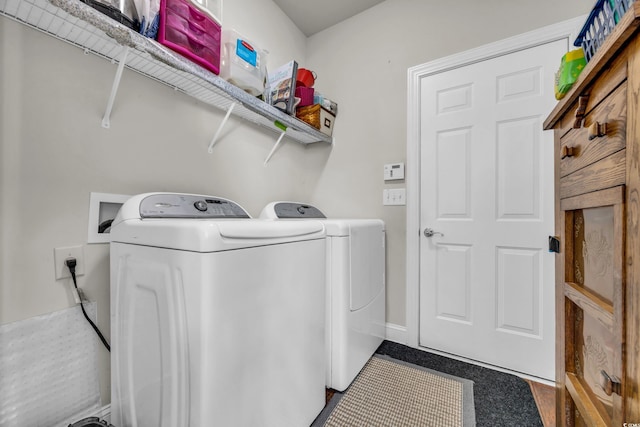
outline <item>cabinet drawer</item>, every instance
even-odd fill
[[[583,127],[579,129],[573,129],[562,137],[561,142],[562,149],[560,164],[560,176],[564,177],[617,152],[625,148],[627,106],[627,82],[621,85],[591,112],[586,116]],[[602,136],[596,136],[599,130]],[[567,156],[562,158],[563,154]]]
[[[625,184],[626,170],[626,148],[587,166],[560,179],[560,198],[562,199],[595,191],[609,188]]]
[[[610,66],[603,70],[600,76],[589,88],[587,92],[590,93],[586,111],[588,114],[615,90],[619,85],[627,79],[627,64],[628,58],[621,56],[613,61]]]

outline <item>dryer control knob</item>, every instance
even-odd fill
[[[202,200],[199,200],[194,203],[194,207],[198,210],[202,212],[203,212],[207,211],[208,207],[206,202]]]

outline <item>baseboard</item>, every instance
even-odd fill
[[[393,342],[404,345],[407,345],[407,332],[406,327],[390,323],[386,323],[386,339]]]
[[[523,379],[532,381],[551,386],[555,386],[555,383],[551,380],[504,368],[499,366],[493,365],[464,357],[441,351],[429,348],[418,346],[416,349],[446,357],[452,359],[479,366],[519,377]]]
[[[93,416],[96,416],[108,422],[110,422],[111,409],[110,404],[104,406]]]

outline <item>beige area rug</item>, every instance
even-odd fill
[[[355,427],[359,426],[376,427],[414,427],[418,426],[439,427],[475,427],[475,413],[473,399],[473,382],[380,355],[374,355],[345,392],[336,394],[315,421],[311,427]]]

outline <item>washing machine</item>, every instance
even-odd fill
[[[325,405],[325,331],[325,231],[322,222],[274,223],[254,219],[238,204],[223,198],[188,194],[150,193],[132,197],[122,207],[111,227],[111,266],[112,423],[118,427],[309,426]]]
[[[292,223],[305,222],[296,220],[305,219],[314,222],[321,221],[325,226],[327,238],[326,329],[326,386],[339,391],[345,390],[351,383],[384,339],[386,334],[385,319],[385,226],[383,221],[378,219],[328,219],[317,207],[297,202],[272,202],[261,211],[260,219],[278,220],[289,219],[294,221],[271,221]]]

